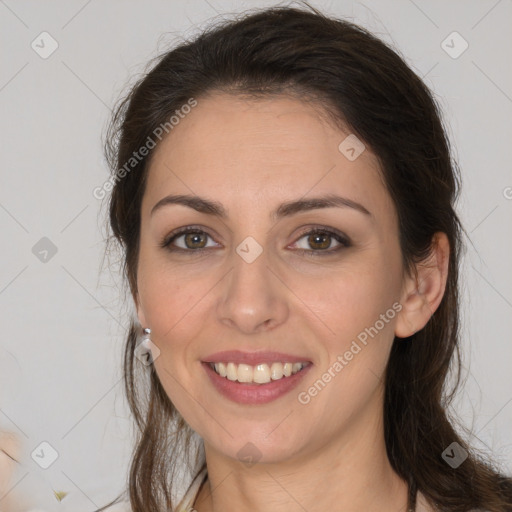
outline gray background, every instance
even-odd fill
[[[116,271],[101,270],[104,237],[102,204],[91,193],[109,176],[102,154],[101,137],[113,104],[154,55],[184,37],[191,37],[215,17],[277,3],[215,0],[165,1],[0,1],[0,31],[1,47],[0,92],[2,156],[0,174],[0,222],[2,237],[2,258],[0,268],[0,429],[18,433],[23,443],[22,464],[17,467],[12,483],[15,492],[30,496],[34,504],[48,511],[86,511],[103,504],[123,489],[131,447],[131,421],[124,401],[120,367],[121,353],[130,305],[124,307]],[[465,182],[458,209],[471,239],[462,267],[463,317],[463,343],[466,385],[458,397],[454,411],[472,429],[471,444],[493,455],[503,470],[512,473],[512,277],[510,269],[512,210],[512,74],[510,64],[512,8],[511,0],[467,1],[310,1],[315,6],[363,25],[394,45],[439,97]],[[48,441],[60,455],[53,465],[44,471],[30,456],[42,441]],[[42,46],[40,33],[47,30],[60,46],[44,60],[30,45]],[[457,36],[445,39],[456,30],[470,46],[456,59],[445,51],[447,43],[457,54],[465,43]],[[56,255],[39,253],[46,236],[57,249]],[[54,498],[53,489],[70,493],[60,503]]]

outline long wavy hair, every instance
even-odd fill
[[[379,159],[383,179],[398,213],[400,243],[404,268],[412,276],[416,265],[429,255],[434,232],[445,232],[450,242],[449,270],[444,298],[426,326],[405,340],[395,338],[385,374],[384,426],[387,454],[395,472],[409,484],[409,502],[413,504],[418,490],[440,511],[463,512],[478,508],[493,512],[512,511],[512,480],[501,474],[493,462],[476,453],[456,431],[447,411],[461,380],[458,272],[464,230],[454,209],[460,188],[460,173],[452,154],[439,106],[429,89],[396,51],[363,28],[345,20],[333,18],[304,2],[299,7],[281,6],[246,12],[233,19],[214,24],[190,41],[184,41],[157,57],[154,64],[118,103],[106,134],[105,152],[111,171],[112,191],[108,198],[109,219],[107,247],[114,245],[121,250],[122,275],[133,297],[137,290],[137,273],[142,199],[152,152],[133,161],[133,156],[177,110],[194,98],[198,102],[212,92],[225,92],[257,99],[277,95],[288,95],[317,104],[342,128],[349,127]],[[141,328],[133,318],[127,333],[123,367],[126,395],[136,423],[137,437],[129,473],[129,497],[133,512],[161,512],[175,509],[174,490],[179,463],[186,463],[194,476],[205,467],[204,449],[166,394],[152,365],[144,368],[134,356]],[[455,441],[470,454],[455,470],[441,457],[444,450]]]

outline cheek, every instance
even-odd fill
[[[173,275],[156,272],[146,274],[139,289],[140,296],[144,306],[146,320],[155,337],[167,339],[171,337],[185,325],[191,325],[187,318],[195,315],[194,304],[199,302],[201,294],[201,286],[195,287]]]
[[[140,297],[144,310],[146,322],[152,331],[152,338],[162,351],[170,350],[174,351],[186,350],[190,342],[195,338],[200,337],[201,331],[208,327],[205,323],[208,315],[207,308],[211,306],[211,292],[215,289],[215,285],[219,278],[217,273],[207,269],[204,265],[200,268],[192,264],[179,267],[171,264],[164,256],[153,253],[140,259],[138,284]]]
[[[376,322],[391,306],[398,295],[396,279],[392,270],[384,268],[376,262],[365,261],[361,258],[361,265],[350,265],[341,271],[331,272],[327,275],[311,280],[301,279],[297,291],[297,295],[306,298],[305,302],[325,323],[337,336],[348,333],[353,335]]]
[[[334,417],[333,424],[349,420],[350,416],[372,400],[381,388],[390,350],[394,337],[394,326],[396,311],[392,306],[395,301],[393,277],[382,274],[382,266],[375,265],[364,266],[366,270],[356,271],[355,266],[342,275],[333,274],[330,279],[321,280],[313,293],[309,292],[307,304],[322,320],[315,330],[325,349],[317,374],[306,383],[302,390],[313,402],[317,401],[319,407],[332,411]]]
[[[326,353],[321,362],[321,372],[331,369],[331,373],[336,374],[334,389],[341,385],[340,391],[344,397],[344,389],[359,389],[362,395],[366,395],[374,389],[385,368],[394,336],[394,327],[396,320],[396,311],[392,307],[398,296],[399,284],[397,280],[398,266],[385,265],[386,258],[374,256],[369,250],[365,255],[359,253],[344,269],[313,281],[301,282],[301,287],[296,294],[307,298],[306,302],[310,310],[316,312],[311,321],[318,338],[321,339]],[[338,357],[343,358],[336,368],[332,368],[334,361],[339,361]]]

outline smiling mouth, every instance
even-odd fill
[[[310,362],[291,363],[287,362],[283,363],[279,362],[275,362],[270,364],[263,363],[254,366],[246,364],[237,364],[232,362],[207,363],[218,375],[232,381],[236,381],[240,383],[255,384],[266,384],[275,381],[287,378],[301,371],[307,366],[311,364]]]

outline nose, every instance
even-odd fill
[[[217,313],[219,321],[246,334],[256,333],[273,329],[285,322],[289,314],[289,308],[287,300],[286,287],[277,275],[277,271],[270,266],[265,250],[257,259],[250,263],[246,261],[235,252],[233,256],[233,268],[221,282],[220,294],[217,309]]]

